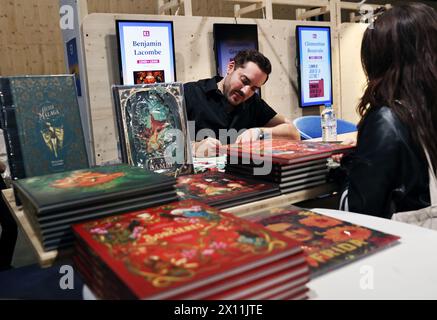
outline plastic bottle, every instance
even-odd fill
[[[337,122],[335,113],[331,105],[326,103],[321,115],[322,140],[323,142],[327,142],[336,141],[337,139]]]

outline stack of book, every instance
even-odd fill
[[[273,197],[280,195],[279,187],[275,184],[239,177],[221,172],[212,171],[194,175],[187,175],[178,177],[176,188],[178,195],[181,200],[191,199],[195,199],[220,209],[227,208],[255,201]]]
[[[300,242],[304,251],[307,255],[307,261],[310,267],[311,274],[311,278],[316,277],[378,251],[396,244],[400,240],[398,236],[389,234],[362,226],[349,223],[345,221],[294,206],[290,205],[265,210],[244,218],[260,224],[273,231],[278,232],[292,239]]]
[[[256,224],[223,212],[194,200],[186,200],[75,225],[73,229],[77,238],[76,247],[75,263],[86,284],[98,298],[107,299],[276,299],[306,298],[307,289],[306,284],[309,279],[309,269],[302,250],[297,242]]]
[[[237,144],[226,146],[227,158],[226,172],[246,176],[251,176],[257,179],[262,179],[273,183],[277,183],[282,193],[288,193],[320,185],[327,182],[328,172],[328,159],[333,155],[339,153],[346,153],[352,150],[354,146],[348,145],[343,145],[339,143],[330,143],[299,141],[294,141],[279,139],[273,139],[253,142],[249,144]]]
[[[118,213],[161,204],[177,200],[177,196],[175,186],[176,182],[175,178],[162,175],[140,168],[127,165],[114,165],[66,172],[17,180],[14,185],[23,204],[23,209],[30,221],[45,251],[71,246],[74,239],[71,228],[72,224]]]

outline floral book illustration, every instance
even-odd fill
[[[157,172],[175,176],[192,172],[192,161],[187,132],[187,122],[183,90],[183,85],[179,83],[155,83],[157,84],[122,86],[113,86],[113,90],[121,155],[123,162]]]
[[[73,230],[80,243],[84,243],[118,278],[140,299],[163,299],[186,293],[193,289],[211,285],[215,282],[240,273],[244,276],[244,272],[275,261],[303,252],[297,242],[249,221],[244,220],[220,211],[195,200],[187,200],[84,223],[73,226]]]
[[[238,177],[220,172],[208,172],[194,175],[187,175],[178,177],[176,188],[179,197],[184,200],[187,199],[196,199],[211,204],[228,200],[239,199],[252,196],[260,195],[266,193],[270,194],[276,191],[279,194],[278,186],[273,184],[256,181]]]
[[[268,229],[279,233],[301,243],[302,248],[307,255],[307,261],[310,267],[312,277],[319,276],[343,265],[354,261],[396,243],[400,238],[396,236],[361,226],[353,224],[311,211],[302,209],[292,205],[290,206],[271,209],[244,218],[262,225]]]
[[[330,143],[303,141],[294,141],[282,139],[266,139],[268,140],[257,141],[245,144],[236,144],[228,145],[223,147],[224,151],[228,153],[228,164],[241,164],[241,159],[248,160],[247,163],[243,161],[244,164],[251,164],[250,159],[257,163],[264,161],[282,164],[289,164],[303,162],[316,159],[326,158],[337,153],[347,153],[355,148],[350,145],[345,145],[338,143]]]
[[[168,186],[170,189],[175,183],[175,179],[139,168],[124,164],[120,165],[116,165],[97,167],[23,179],[13,182],[19,193],[24,195],[23,199],[30,201],[40,211],[64,209],[75,206],[83,206],[89,203],[93,203],[124,198],[133,197],[140,194],[142,195],[150,193],[154,190]]]

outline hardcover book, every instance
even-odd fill
[[[258,164],[269,162],[276,164],[286,165],[295,163],[299,163],[317,159],[327,158],[336,153],[347,153],[355,148],[350,145],[345,145],[338,143],[330,143],[303,141],[295,141],[283,139],[268,139],[245,144],[234,144],[221,147],[228,155],[228,163],[232,165],[239,164],[245,164],[249,165]]]
[[[277,174],[272,172],[268,175],[256,175],[253,168],[246,168],[243,166],[238,167],[228,166],[225,171],[228,173],[259,178],[260,179],[277,183],[283,183],[295,181],[300,179],[307,178],[318,175],[325,175],[325,178],[328,174],[329,170],[326,164],[318,166],[309,166],[305,168],[293,170],[288,171],[281,174]]]
[[[277,292],[281,292],[284,287],[284,290],[298,287],[301,290],[305,289],[305,285],[309,280],[309,274],[306,264],[302,264],[277,272],[266,277],[260,278],[254,281],[248,282],[240,286],[220,293],[220,294],[209,296],[205,299],[212,300],[256,300],[260,294],[265,294],[266,299]]]
[[[121,281],[140,299],[164,299],[183,294],[200,287],[210,288],[215,282],[240,274],[244,277],[245,272],[300,253],[301,249],[297,242],[256,224],[225,213],[194,200],[187,200],[89,222],[72,226],[80,244],[83,241],[89,249],[96,254]]]
[[[87,168],[89,165],[85,145],[79,108],[77,100],[74,76],[70,75],[58,75],[54,76],[29,76],[1,77],[0,82],[2,118],[3,128],[6,132],[5,138],[11,171],[11,177],[14,179],[37,176],[64,171]]]
[[[282,234],[301,243],[302,248],[307,255],[307,260],[313,277],[319,276],[343,265],[352,262],[396,243],[400,237],[350,223],[293,206],[289,206],[265,210],[254,215],[245,217],[244,218],[264,226],[268,229]]]
[[[179,83],[158,83],[149,85],[113,86],[113,90],[122,161],[132,165],[145,168],[149,170],[175,176],[192,172],[192,161],[187,132],[187,122],[183,90],[183,85]]]
[[[182,176],[178,178],[176,187],[178,195],[181,200],[190,199],[194,199],[202,201],[211,205],[225,203],[229,206],[235,203],[243,203],[245,199],[261,199],[263,196],[268,197],[279,195],[279,190],[277,185],[234,176],[220,172],[207,172],[199,174]]]
[[[24,205],[25,203],[34,208],[36,215],[40,215],[47,214],[51,212],[59,213],[68,209],[75,209],[92,205],[103,204],[120,200],[137,197],[148,194],[154,193],[161,188],[171,186],[175,184],[175,178],[165,176],[136,167],[123,164],[121,165],[105,166],[59,173],[31,178],[21,179],[13,183],[20,195]]]
[[[309,281],[309,270],[303,254],[299,254],[299,256],[292,258],[288,257],[267,265],[245,272],[244,276],[238,275],[220,281],[213,286],[206,288],[201,288],[197,290],[190,290],[189,294],[174,297],[174,299],[193,300],[205,299],[212,300],[233,300],[245,298],[259,291],[263,291],[273,286],[277,286],[278,284],[289,283],[291,279],[299,279],[300,284],[303,286]]]

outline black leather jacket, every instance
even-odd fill
[[[370,111],[366,116],[359,130],[359,135],[355,152],[343,158],[341,163],[346,175],[344,187],[348,189],[347,197],[348,211],[372,215],[391,219],[392,213],[419,209],[430,205],[428,167],[426,159],[421,147],[413,143],[409,130],[388,107],[381,107]]]

